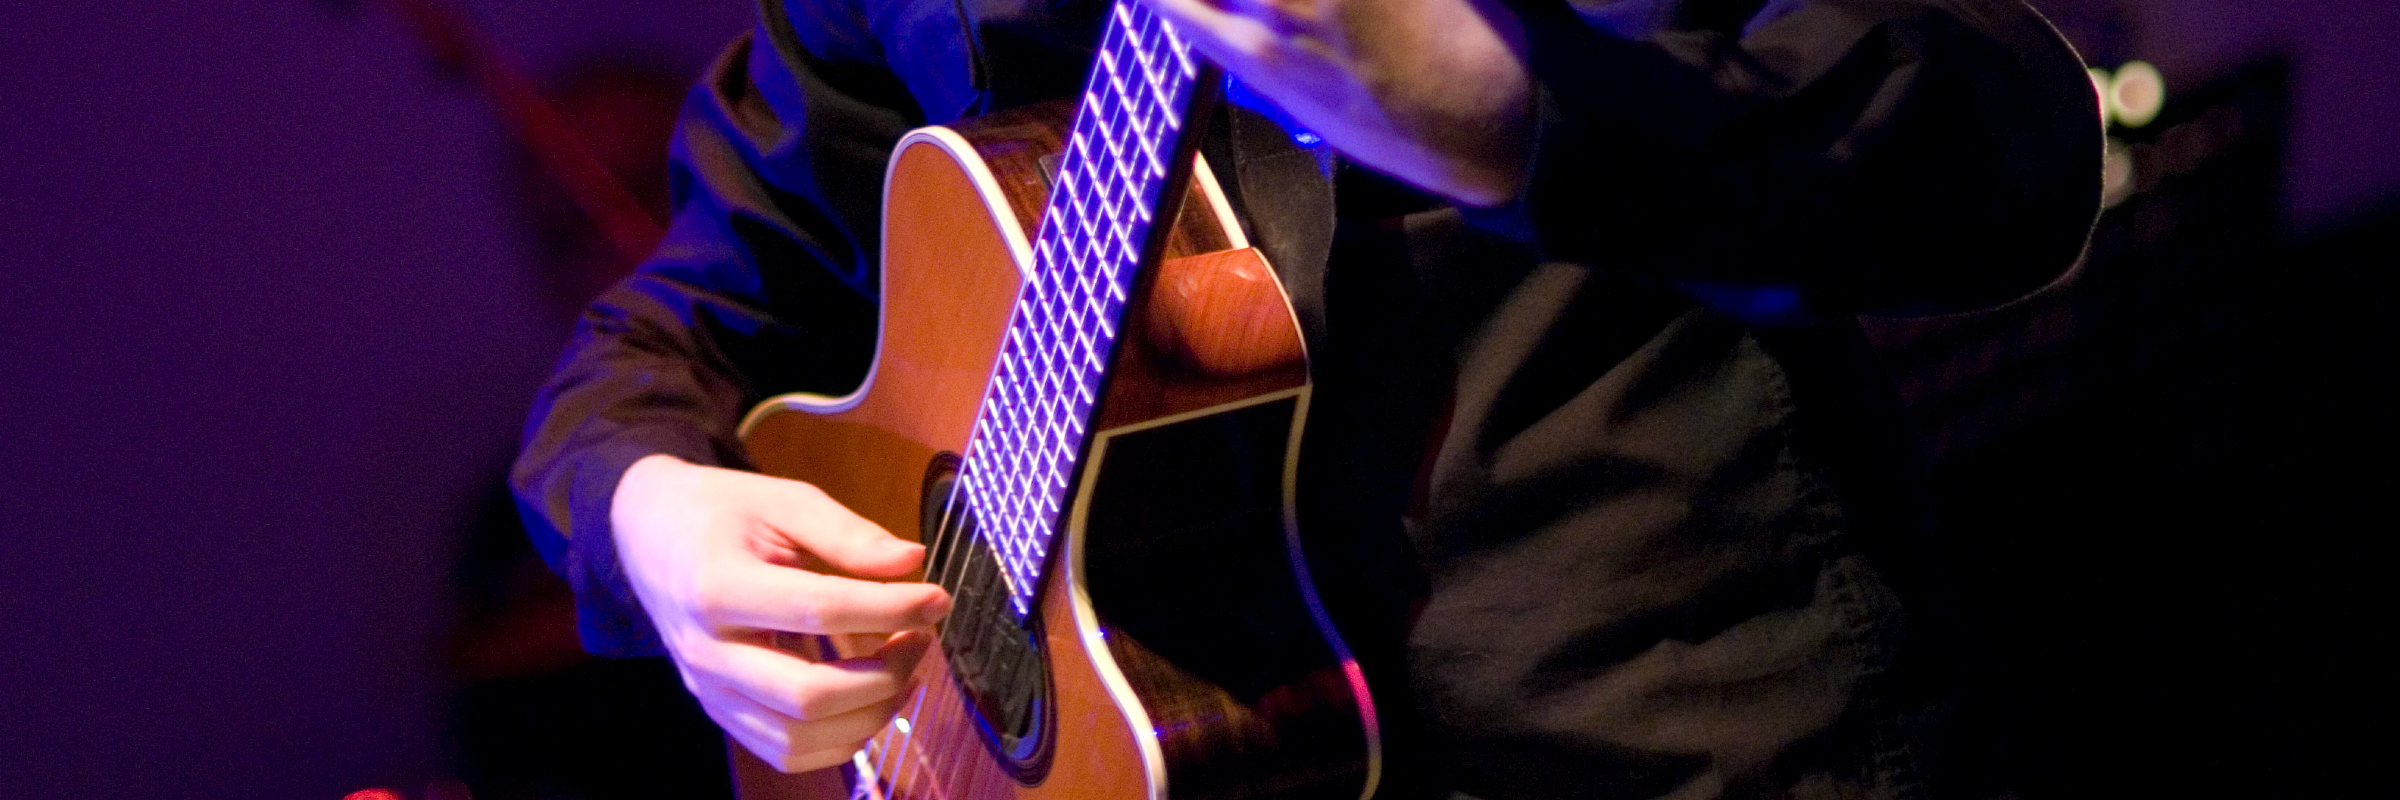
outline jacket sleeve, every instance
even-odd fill
[[[630,463],[655,453],[729,468],[745,465],[734,431],[745,411],[764,397],[795,391],[840,394],[857,385],[873,354],[880,177],[891,146],[921,117],[904,86],[883,67],[861,20],[831,10],[812,20],[813,49],[796,41],[779,2],[769,2],[761,27],[720,56],[684,105],[671,153],[675,212],[668,233],[649,260],[586,308],[561,360],[537,397],[510,483],[539,553],[575,588],[579,633],[586,649],[608,657],[660,654],[664,649],[617,562],[608,516],[617,481]]]
[[[1523,0],[1519,4],[1539,112],[1532,176],[1525,192],[1510,205],[1468,213],[1480,225],[1533,243],[1547,259],[1577,262],[1668,286],[1755,323],[1800,322],[1819,312],[1927,313],[1983,307],[2039,289],[2078,258],[2098,209],[2102,144],[2097,104],[2078,57],[2036,13],[2016,0],[1776,0],[1766,3]]]

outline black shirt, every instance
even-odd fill
[[[1333,168],[1259,113],[1232,111],[1204,147],[1301,311],[1317,387],[1303,451],[1301,514],[1320,582],[1386,708],[1391,796],[1618,797],[1743,795],[1944,796],[1993,790],[1944,737],[1954,693],[1942,661],[1938,568],[1920,555],[1925,531],[1905,429],[1851,322],[1854,313],[1957,310],[1999,303],[2043,285],[2075,259],[2097,208],[2101,123],[2080,63],[2042,20],[2013,0],[1519,3],[1542,116],[1531,189],[1503,209],[1451,210],[1353,167]],[[623,468],[650,453],[740,467],[734,424],[760,398],[800,390],[840,395],[860,378],[872,350],[880,169],[905,129],[1077,91],[1103,6],[1095,1],[769,0],[759,30],[719,59],[687,104],[673,153],[677,211],[668,239],[641,271],[594,302],[538,403],[512,480],[542,552],[575,586],[586,647],[613,656],[662,652],[615,562],[606,509]]]

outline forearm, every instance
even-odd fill
[[[511,480],[530,534],[548,562],[575,586],[586,648],[613,656],[656,652],[656,637],[628,590],[610,536],[608,505],[628,465],[662,453],[695,464],[739,467],[743,461],[734,428],[749,407],[763,397],[791,391],[843,392],[856,383],[872,355],[874,190],[888,143],[910,123],[906,115],[844,95],[842,87],[793,71],[796,62],[744,40],[718,58],[686,104],[670,159],[677,191],[674,222],[649,262],[590,306],[534,408]],[[802,93],[820,124],[783,137],[780,110],[767,105],[762,84]],[[810,169],[795,176],[789,162],[811,153]]]
[[[1997,303],[2040,287],[2074,261],[2098,208],[2098,120],[2080,64],[2056,34],[2027,8],[2005,0],[1951,4],[1840,0],[1776,4],[1766,15],[1704,19],[1692,8],[1667,16],[1533,0],[1503,10],[1468,0],[1150,0],[1182,22],[1196,46],[1352,159],[1457,201],[1485,226],[1531,242],[1545,255],[1672,287],[1759,324],[1791,324],[1830,313],[1949,310]]]

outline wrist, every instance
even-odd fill
[[[1483,9],[1473,0],[1419,0],[1414,30],[1394,31],[1382,37],[1399,51],[1382,58],[1399,72],[1383,91],[1383,109],[1404,140],[1414,144],[1415,153],[1399,157],[1394,174],[1464,205],[1486,207],[1505,204],[1519,194],[1529,165],[1533,126],[1533,79],[1512,41],[1520,36],[1515,17],[1503,9]]]
[[[675,456],[663,453],[655,453],[638,459],[628,465],[619,481],[619,494],[624,491],[624,485],[638,480],[645,483],[653,479],[661,473],[671,472],[683,467],[692,466],[689,462]]]
[[[661,487],[694,465],[675,456],[659,453],[642,457],[626,467],[620,476],[611,497],[609,517],[612,529],[621,531],[644,506],[646,498],[659,493]]]
[[[561,571],[574,590],[578,636],[587,651],[606,657],[664,656],[670,653],[638,585],[635,572],[656,549],[624,534],[638,527],[643,514],[656,514],[655,504],[642,501],[673,490],[658,488],[663,480],[689,464],[678,458],[658,453],[639,457],[618,471],[604,496],[589,496],[579,513],[578,534],[570,541]]]

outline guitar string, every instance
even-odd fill
[[[952,530],[954,521],[959,521],[955,513],[964,487],[962,483],[954,480],[951,492],[944,499],[939,522],[936,526],[934,540],[926,549],[927,557],[935,561],[929,565],[928,581],[944,588],[945,592],[955,596],[957,589],[941,574],[952,560],[948,549],[956,539],[964,536],[963,532],[954,536]],[[891,754],[890,735],[894,728],[887,724],[881,742],[870,741],[871,746],[884,752],[875,758],[879,765],[875,776],[867,776],[866,780],[883,782],[896,789],[898,782],[890,778],[889,766],[882,766]],[[913,728],[904,736],[900,747],[899,760],[904,766],[907,762],[907,751],[916,739]],[[937,627],[934,646],[938,647],[945,635],[941,629]],[[925,688],[920,686],[917,706],[921,709]],[[912,712],[918,720],[923,718],[921,713]]]
[[[881,752],[870,752],[870,760],[875,766],[874,780],[881,781],[890,774],[891,761],[896,749],[905,752],[907,743],[913,738],[913,728],[908,733],[900,733],[894,725],[887,724],[881,736],[881,746],[873,749]],[[902,743],[896,748],[891,741],[896,734]]]
[[[925,699],[928,694],[935,695],[937,710],[941,693],[935,684],[919,686],[908,712],[898,718],[912,720],[907,731],[900,733],[901,742],[896,753],[890,741],[896,727],[888,724],[879,740],[869,740],[869,758],[876,763],[876,773],[872,776],[862,776],[862,783],[870,780],[878,784],[881,796],[887,800],[897,797],[901,781],[896,777],[912,763],[908,756],[913,745],[917,741],[921,720],[928,718],[924,710]],[[920,753],[916,763],[921,764],[924,754]]]
[[[927,689],[932,696],[932,713],[918,712],[912,720],[916,728],[922,728],[928,718],[935,721],[928,735],[933,737],[930,743],[936,757],[947,759],[955,756],[954,735],[948,722],[955,719],[959,710],[954,703],[964,692],[944,674],[936,677]],[[920,753],[913,766],[913,774],[921,775],[928,754]]]
[[[950,765],[953,770],[969,760],[959,756],[972,754],[961,752],[960,737],[953,731],[945,731],[947,735],[934,741],[934,746],[938,748],[933,758],[920,758],[916,775],[926,775],[929,760],[932,764]],[[963,710],[963,694],[952,685],[944,684],[936,703],[937,715],[935,719],[943,721],[955,720]],[[941,773],[933,773],[933,778],[928,784],[934,794],[943,800],[955,795],[951,782]]]
[[[928,582],[941,586],[955,596],[958,586],[950,583],[951,578],[943,575],[948,565],[955,562],[948,549],[967,536],[963,530],[963,521],[956,514],[964,488],[962,483],[954,482],[951,491],[944,501],[934,540],[927,549],[928,558],[935,561],[929,565]],[[894,726],[887,724],[878,738],[868,741],[869,757],[877,763],[876,775],[861,776],[862,782],[877,782],[896,790],[898,782],[892,778],[890,762],[896,759],[904,766],[910,763],[906,755],[916,739],[913,722],[911,730],[902,735],[897,755],[891,742]],[[921,686],[912,716],[916,720],[925,719],[921,712],[924,695],[929,687]],[[936,645],[946,636],[937,628]],[[936,679],[935,686],[947,685],[948,681]]]
[[[884,793],[886,800],[894,800],[902,795],[902,776],[908,773],[911,763],[911,751],[918,741],[918,734],[921,726],[915,723],[923,718],[923,700],[930,690],[926,687],[920,687],[909,709],[899,717],[911,723],[904,735],[897,754],[890,753],[887,746],[886,760],[892,765],[882,768],[879,778],[884,781],[886,788]],[[922,751],[917,752],[918,757],[922,758]]]
[[[916,741],[917,725],[911,724],[902,731],[902,741],[894,764],[879,767],[879,776],[887,780],[892,788],[896,790],[899,782],[890,776],[895,775],[894,767],[907,769],[909,752]],[[922,719],[922,705],[929,688],[920,686],[917,690],[904,719],[917,720]],[[890,746],[887,739],[885,748],[889,756]]]
[[[934,562],[929,564],[928,581],[944,588],[945,592],[955,593],[955,588],[946,583],[943,573],[953,558],[949,548],[954,546],[952,539],[965,534],[952,534],[953,524],[963,528],[965,521],[955,516],[967,487],[963,474],[954,477],[949,494],[944,500],[933,542],[928,543],[927,557]]]
[[[966,748],[978,745],[966,737],[954,733],[942,741],[946,751],[940,764],[946,765],[946,771],[937,774],[931,784],[944,799],[958,796],[956,775],[960,769],[972,769],[976,762],[970,757],[977,753]],[[943,698],[945,710],[944,720],[955,720],[967,710],[965,694],[954,687],[946,687]]]

